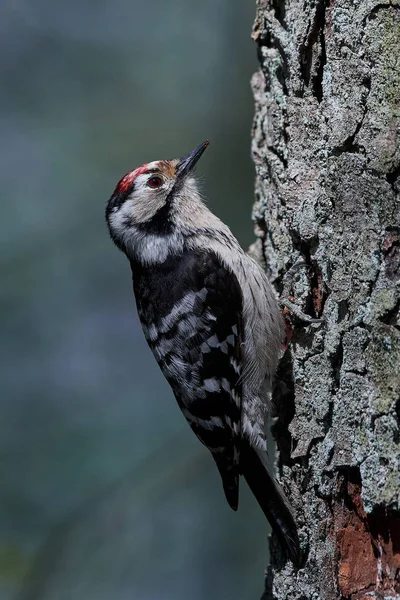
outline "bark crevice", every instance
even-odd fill
[[[254,217],[267,270],[278,291],[312,317],[324,317],[324,324],[303,326],[293,316],[290,327],[291,344],[280,367],[275,386],[278,419],[272,429],[277,443],[277,462],[281,481],[294,507],[307,562],[297,573],[281,556],[275,542],[271,543],[273,556],[266,578],[265,599],[348,598],[352,600],[398,594],[396,572],[398,540],[397,533],[400,479],[398,466],[399,446],[400,281],[399,146],[400,115],[398,109],[400,82],[400,16],[398,3],[335,1],[304,2],[275,0],[270,3],[259,2],[253,37],[258,44],[261,69],[252,79],[256,105],[252,146],[257,175]],[[369,566],[369,577],[360,573],[357,565],[364,560]],[[382,509],[394,516],[384,519]]]

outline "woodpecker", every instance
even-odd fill
[[[137,309],[145,337],[190,426],[198,438],[210,451],[219,471],[228,503],[235,512],[238,507],[239,475],[244,477],[289,557],[296,566],[301,561],[297,530],[289,503],[270,471],[267,460],[265,429],[271,383],[275,373],[284,338],[284,328],[278,303],[272,287],[260,266],[244,252],[228,227],[208,209],[202,200],[193,175],[195,166],[209,144],[205,141],[181,159],[161,160],[147,163],[127,173],[118,183],[107,205],[106,218],[110,235],[117,247],[125,253],[130,263]]]

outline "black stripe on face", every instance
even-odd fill
[[[167,197],[166,201],[163,205],[155,214],[152,218],[144,222],[135,225],[137,231],[142,232],[145,234],[160,235],[168,235],[172,233],[174,229],[174,224],[171,218],[171,212],[172,206]]]

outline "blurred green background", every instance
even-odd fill
[[[104,220],[104,206],[120,176],[145,161],[180,156],[208,137],[212,142],[197,170],[211,208],[228,223],[245,247],[253,240],[250,216],[253,194],[253,169],[250,159],[250,133],[253,105],[248,79],[256,66],[256,51],[249,37],[256,7],[253,2],[166,0],[70,0],[64,3],[47,0],[4,0],[0,5],[0,85],[2,322],[0,432],[0,600],[132,600],[239,600],[258,598],[267,557],[267,523],[243,482],[238,515],[229,510],[213,460],[192,434],[143,339],[135,311],[128,263],[109,241]]]

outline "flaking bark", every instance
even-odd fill
[[[311,316],[324,318],[324,324],[303,325],[294,318],[291,341],[278,373],[275,397],[280,409],[274,429],[278,452],[278,475],[296,512],[306,564],[297,572],[282,558],[278,545],[272,541],[272,561],[267,570],[264,599],[333,599],[400,598],[400,477],[399,473],[400,363],[400,158],[399,139],[400,117],[400,0],[388,2],[340,0],[305,2],[298,0],[259,0],[253,36],[258,46],[261,68],[252,81],[256,105],[252,149],[257,174],[254,213],[260,258],[265,261],[277,289]]]

